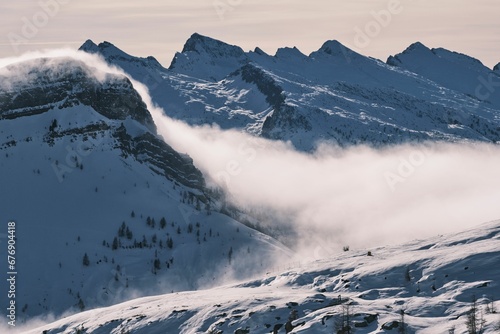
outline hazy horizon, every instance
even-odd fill
[[[16,56],[28,51],[65,47],[77,48],[89,38],[96,42],[109,41],[130,54],[138,56],[154,56],[165,66],[169,65],[175,53],[181,50],[186,40],[195,32],[239,46],[246,51],[259,47],[270,54],[274,54],[278,48],[295,46],[306,54],[319,49],[325,41],[335,39],[362,54],[385,60],[389,56],[401,52],[412,43],[419,41],[431,48],[441,47],[475,57],[491,68],[500,62],[500,25],[496,17],[498,3],[492,0],[481,0],[473,3],[447,0],[436,4],[426,0],[376,0],[369,2],[346,3],[338,1],[315,1],[313,5],[296,0],[271,2],[235,0],[194,1],[187,3],[164,3],[156,0],[150,1],[146,4],[128,0],[119,2],[110,1],[102,5],[93,0],[84,3],[71,0],[31,0],[20,3],[10,3],[2,7],[0,58]]]

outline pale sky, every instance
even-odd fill
[[[363,54],[385,60],[389,56],[400,52],[417,40],[430,47],[442,47],[473,56],[491,68],[500,61],[500,0],[324,0],[200,0],[178,1],[154,0],[22,0],[16,1],[0,0],[0,58],[19,55],[25,51],[64,47],[78,48],[85,40],[90,39],[97,43],[106,40],[134,56],[154,56],[167,68],[176,51],[180,51],[188,37],[195,32],[241,46],[246,52],[258,46],[273,55],[278,47],[295,46],[306,54],[318,49],[325,41],[334,39]]]

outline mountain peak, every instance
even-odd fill
[[[324,43],[317,51],[310,53],[310,57],[314,58],[318,55],[322,55],[339,56],[350,59],[352,56],[356,56],[363,57],[351,49],[347,47],[338,41],[336,40],[329,40]]]
[[[279,48],[276,53],[275,57],[280,58],[307,58],[307,56],[302,53],[298,48],[294,46],[295,47],[290,48],[290,47]]]
[[[256,54],[261,55],[268,56],[268,54],[260,48],[258,47],[256,47],[253,52]]]
[[[93,41],[89,39],[79,48],[79,51],[95,54],[99,54],[103,56],[107,61],[118,60],[129,62],[140,62],[148,66],[157,67],[161,67],[161,65],[154,57],[150,56],[145,58],[135,57],[123,51],[110,42],[104,41],[97,46]]]
[[[347,49],[347,51],[351,51],[350,49],[346,47],[338,41],[336,40],[329,40],[324,43],[318,50],[319,52],[323,52],[332,55],[336,55],[343,54]]]
[[[90,39],[88,39],[80,46],[79,51],[83,51],[89,53],[97,53],[99,50],[98,46]]]
[[[110,42],[105,41],[96,45],[93,41],[89,39],[78,49],[81,51],[92,53],[98,53],[102,55],[106,58],[112,56],[118,57],[132,58],[132,56],[126,53],[118,48]]]
[[[214,81],[220,80],[229,74],[233,72],[249,61],[244,51],[238,46],[228,44],[218,40],[195,33],[186,41],[181,53],[176,53],[169,67],[170,70],[187,75],[193,76],[207,80]]]
[[[496,71],[500,72],[500,61],[498,64],[494,66],[493,70]]]
[[[233,45],[228,44],[219,40],[215,39],[195,33],[190,36],[190,37],[186,42],[183,48],[182,53],[194,52],[199,53],[207,53],[211,55],[211,56],[220,57],[224,56],[239,57],[244,55],[244,51],[240,47]]]
[[[428,52],[432,52],[431,49],[426,46],[422,43],[418,41],[409,46],[406,50],[403,51],[403,53],[417,53]]]
[[[406,48],[403,52],[398,54],[394,56],[389,56],[386,63],[392,66],[401,66],[404,58],[405,59],[409,57],[412,58],[414,57],[421,60],[430,56],[434,56],[435,55],[433,51],[422,43],[417,41]]]

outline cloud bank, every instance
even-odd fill
[[[341,250],[343,245],[359,248],[371,247],[402,242],[460,230],[500,218],[500,178],[497,173],[500,162],[500,147],[491,144],[473,143],[429,143],[421,145],[402,145],[378,149],[362,146],[344,149],[324,144],[313,154],[299,152],[286,143],[270,141],[235,131],[223,131],[215,127],[207,126],[194,128],[161,115],[161,111],[154,110],[155,120],[162,135],[175,149],[190,154],[208,178],[226,190],[234,202],[248,209],[259,209],[278,214],[276,221],[270,220],[266,224],[282,224],[285,216],[285,227],[292,227],[297,235],[296,246],[301,252],[309,251],[307,256],[322,257]]]

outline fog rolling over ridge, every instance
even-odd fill
[[[270,141],[234,131],[224,131],[211,126],[191,127],[162,115],[157,109],[153,114],[160,131],[166,140],[178,150],[190,154],[199,168],[214,182],[226,190],[235,203],[248,209],[261,209],[279,213],[289,219],[287,226],[293,226],[299,237],[296,245],[304,246],[316,256],[325,256],[340,249],[343,244],[353,247],[369,247],[454,231],[498,218],[500,214],[497,204],[500,199],[500,179],[497,174],[500,163],[500,148],[494,145],[473,143],[465,144],[430,143],[418,145],[396,145],[377,149],[364,146],[343,149],[325,144],[320,145],[317,151],[311,154],[295,151],[291,145]]]
[[[24,290],[19,303],[29,305],[26,317],[53,314],[58,317],[77,303],[81,311],[144,295],[208,288],[265,273],[274,273],[284,266],[300,265],[305,268],[307,261],[334,256],[346,246],[363,254],[374,247],[457,231],[499,218],[500,182],[498,175],[500,152],[498,145],[464,140],[458,143],[423,141],[417,144],[357,145],[338,146],[327,141],[316,141],[314,151],[301,151],[290,142],[266,139],[237,129],[222,129],[215,125],[191,125],[167,116],[169,111],[156,105],[147,88],[120,69],[109,65],[99,56],[68,50],[53,50],[0,61],[0,89],[6,92],[2,97],[2,130],[4,139],[2,169],[11,177],[2,180],[7,190],[1,197],[5,206],[1,213],[3,220],[14,218],[20,221],[18,233],[30,247],[20,251],[25,273],[47,273],[41,282],[35,275],[22,275]],[[53,166],[72,162],[68,149],[83,144],[85,135],[95,136],[88,153],[64,174]],[[296,258],[291,258],[289,250],[274,239],[239,224],[247,221],[256,222],[295,251]],[[86,94],[103,86],[101,96],[115,96],[101,105],[85,105]],[[174,247],[156,245],[156,233],[167,242],[168,228],[175,237]],[[148,216],[168,219],[163,228],[148,224]],[[142,240],[138,247],[136,241],[123,235],[127,226]],[[39,242],[53,237],[53,231],[62,231],[50,248]],[[16,88],[27,96],[18,104],[8,104],[16,99]],[[224,191],[222,198],[208,188],[206,184]],[[116,282],[121,282],[119,290],[105,289]],[[248,216],[230,208],[231,204],[247,212]],[[32,203],[30,210],[22,210],[25,202]],[[74,97],[73,104],[67,104],[66,97]],[[112,297],[100,298],[103,290]],[[42,97],[55,98],[46,104]],[[178,164],[172,164],[172,157],[177,157]],[[81,96],[72,96],[80,89]]]
[[[464,229],[500,217],[500,211],[496,203],[500,202],[500,179],[497,174],[500,163],[500,146],[484,143],[432,143],[393,145],[377,148],[360,145],[344,148],[324,142],[318,142],[318,148],[312,153],[298,152],[291,143],[264,139],[236,130],[222,130],[216,125],[192,126],[164,115],[165,111],[152,103],[146,87],[134,82],[152,114],[160,134],[177,150],[189,154],[194,160],[195,165],[203,171],[208,180],[225,190],[230,201],[250,211],[268,212],[277,219],[270,218],[264,224],[281,224],[285,230],[291,227],[298,238],[292,242],[304,259],[323,257],[338,251],[345,245],[356,247],[370,247],[382,244],[390,244]]]
[[[355,247],[366,247],[396,242],[458,230],[500,217],[497,205],[500,199],[498,168],[500,164],[500,149],[497,145],[481,143],[437,143],[407,144],[374,148],[363,146],[342,148],[322,142],[313,153],[298,152],[291,144],[259,138],[237,130],[222,130],[216,126],[192,126],[165,116],[165,111],[154,104],[145,86],[131,79],[151,113],[160,134],[176,150],[190,155],[209,181],[225,190],[230,201],[250,211],[255,210],[271,213],[265,224],[282,224],[273,228],[293,229],[298,238],[293,244],[296,249],[308,249],[307,257],[325,256],[340,249],[344,245]],[[123,73],[120,69],[111,66],[98,56],[67,50],[55,50],[43,53],[34,53],[0,61],[1,66],[29,59],[63,57],[70,57],[81,60],[97,69],[96,75],[100,76],[103,72]]]

